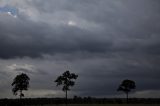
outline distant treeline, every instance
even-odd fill
[[[0,106],[19,106],[20,104],[24,106],[25,105],[36,105],[53,104],[65,104],[65,98],[25,98],[23,99],[0,99]],[[122,104],[126,103],[126,99],[124,98],[101,98],[85,97],[78,97],[76,96],[72,99],[68,99],[68,104]],[[130,98],[129,101],[130,104],[160,104],[160,98],[147,98],[149,99],[145,98]]]

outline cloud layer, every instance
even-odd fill
[[[149,97],[153,97],[152,92],[159,92],[160,86],[156,84],[159,80],[160,68],[159,66],[160,62],[160,30],[159,32],[160,25],[159,0],[143,0],[139,1],[129,0],[122,0],[118,1],[104,0],[99,1],[95,0],[84,0],[80,1],[70,0],[70,3],[66,0],[50,0],[46,1],[40,0],[20,0],[22,1],[14,0],[0,0],[0,7],[0,68],[1,66],[0,74],[1,78],[0,85],[0,89],[5,91],[4,92],[1,97],[13,97],[11,92],[9,92],[11,88],[10,84],[12,80],[18,73],[23,72],[27,73],[31,78],[31,90],[28,94],[28,97],[35,96],[62,96],[62,94],[58,95],[59,89],[55,87],[54,80],[60,74],[68,69],[79,74],[79,77],[76,85],[71,92],[71,95],[107,97],[113,97],[120,94],[115,91],[123,79],[134,79],[137,85],[137,91],[132,95],[135,96],[142,97],[146,95]],[[5,79],[8,83],[4,83]]]

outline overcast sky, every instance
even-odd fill
[[[126,97],[122,92],[116,92],[117,89],[122,80],[127,79],[135,80],[137,88],[129,95],[132,97],[160,97],[160,83],[159,85],[160,77],[160,0],[0,0],[0,98],[15,98],[11,90],[12,88],[11,84],[15,76],[23,72],[27,74],[30,78],[30,88],[25,94],[26,97],[60,97],[64,96],[64,92],[61,91],[61,87],[56,87],[54,80],[62,73],[67,70],[69,70],[79,75],[78,79],[76,80],[76,84],[69,93],[70,97],[73,97],[74,95],[81,96],[108,97]]]

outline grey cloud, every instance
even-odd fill
[[[53,29],[46,25],[46,26],[41,23],[42,24],[34,24],[29,21],[22,22],[9,16],[13,22],[8,24],[7,26],[2,27],[1,32],[1,48],[4,52],[1,52],[1,58],[23,57],[25,56],[34,57],[39,57],[43,54],[53,54],[57,52],[64,52],[85,51],[92,52],[107,51],[104,49],[111,45],[109,41],[106,41],[101,39],[97,39],[97,37],[93,35],[93,39],[92,40],[89,36],[93,33],[76,28],[72,27],[70,28],[60,27]],[[6,19],[5,20],[7,23]]]
[[[40,22],[40,23],[35,22],[24,19],[14,19],[10,16],[6,16],[7,18],[2,17],[1,22],[3,26],[1,26],[1,36],[2,42],[1,47],[3,51],[1,54],[1,58],[23,57],[25,56],[36,57],[40,57],[44,54],[50,54],[52,55],[56,53],[66,53],[84,51],[92,53],[92,52],[96,52],[100,53],[125,51],[127,50],[130,51],[134,51],[138,46],[143,44],[143,42],[136,42],[137,39],[144,39],[144,37],[148,36],[148,40],[152,34],[157,33],[157,37],[159,33],[158,28],[158,23],[152,17],[153,13],[146,11],[153,7],[153,11],[158,9],[147,4],[145,8],[143,9],[140,8],[141,5],[137,5],[138,7],[136,8],[132,6],[130,8],[131,3],[137,3],[133,2],[128,3],[115,1],[113,2],[109,1],[93,2],[91,4],[86,1],[80,3],[71,2],[71,4],[64,1],[59,1],[58,5],[59,4],[63,6],[55,8],[58,13],[61,9],[66,11],[65,7],[69,6],[67,5],[76,4],[69,7],[75,9],[75,11],[67,10],[76,15],[82,15],[77,17],[79,17],[87,21],[92,21],[97,24],[99,24],[106,30],[102,30],[98,34],[99,30],[91,31],[75,27],[71,27],[66,25],[56,26],[51,27],[51,26]],[[42,14],[46,14],[38,8],[44,8],[51,10],[51,4],[56,5],[56,3],[48,2],[43,3],[39,1],[33,1],[36,9],[37,8]],[[81,7],[81,6],[85,5],[89,5],[89,7],[86,7],[86,10],[97,9],[90,12],[83,11]],[[142,9],[134,13],[134,9]],[[117,43],[118,39],[122,39],[122,41]],[[149,17],[145,20],[144,16]],[[99,17],[105,18],[100,20]],[[151,42],[155,42],[153,38]],[[51,12],[53,15],[54,17],[54,12]],[[135,15],[138,17],[131,17]],[[103,21],[103,25],[101,22],[98,21]],[[59,14],[62,16],[63,18],[63,14]],[[118,46],[122,44],[120,48]],[[154,23],[157,24],[155,27]],[[76,6],[79,8],[77,10]],[[141,4],[144,2],[140,2]],[[110,8],[110,4],[112,4]],[[112,9],[109,11],[108,9]],[[95,12],[100,11],[102,12]],[[97,8],[94,7],[97,6]]]
[[[116,90],[121,81],[125,79],[131,79],[135,81],[137,86],[137,91],[142,90],[147,90],[160,89],[160,86],[157,85],[157,80],[159,80],[159,64],[159,59],[155,60],[156,58],[151,57],[149,58],[142,55],[138,57],[135,57],[135,55],[130,56],[124,55],[120,55],[116,56],[115,54],[115,57],[110,58],[112,59],[105,58],[93,59],[89,59],[89,61],[86,60],[81,63],[77,63],[81,65],[78,67],[77,65],[78,70],[81,66],[81,71],[79,74],[79,76],[81,76],[79,80],[80,80],[77,86],[76,90],[77,88],[80,93],[80,95],[84,95],[86,96],[91,95],[95,96],[96,95],[115,95],[117,94]],[[87,90],[85,89],[89,89],[89,91]],[[86,66],[84,65],[87,64]]]
[[[69,3],[67,0],[55,1],[48,0],[48,2],[44,1],[31,0],[28,4],[37,11],[35,13],[36,17],[34,21],[28,16],[20,12],[17,14],[17,18],[2,14],[0,16],[0,58],[9,62],[13,59],[11,63],[18,62],[33,64],[41,74],[35,76],[32,72],[32,81],[31,86],[35,89],[49,89],[58,90],[53,83],[54,78],[68,68],[70,69],[79,75],[75,88],[73,88],[73,92],[77,92],[77,95],[86,96],[98,96],[115,95],[117,94],[116,89],[123,79],[132,79],[136,81],[137,86],[137,90],[143,91],[148,90],[159,90],[160,88],[157,84],[159,80],[160,48],[159,50],[160,45],[159,28],[160,25],[159,20],[160,16],[159,11],[159,1],[157,0],[152,1],[148,0],[135,1],[133,0],[116,1],[106,0],[99,1],[95,0],[85,0],[79,1],[71,0]],[[67,21],[72,21],[76,24],[68,26]],[[20,68],[19,70],[28,71]],[[4,73],[0,71],[0,75]],[[51,82],[54,85],[50,85]],[[65,21],[66,23],[60,22]]]

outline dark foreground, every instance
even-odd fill
[[[160,106],[160,104],[70,104],[67,106]],[[53,104],[55,105],[42,105],[45,106],[65,106],[67,105],[61,104],[62,105],[57,105]],[[36,105],[31,105],[34,106]],[[39,106],[41,106],[40,104]]]
[[[160,106],[160,98],[150,98],[146,99],[142,98],[133,98],[129,99],[129,103],[127,105],[126,103],[126,99],[122,98],[96,98],[86,97],[84,98],[80,98],[68,99],[68,106]],[[65,99],[61,98],[27,98],[23,99],[0,99],[0,106],[65,106]]]

